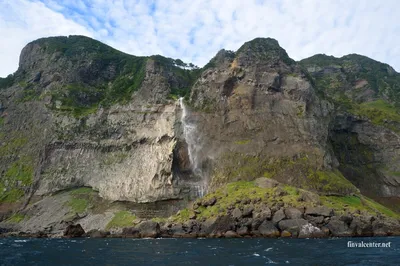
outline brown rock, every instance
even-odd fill
[[[68,226],[64,231],[64,236],[68,238],[82,237],[85,233],[84,229],[82,228],[80,224],[75,224],[77,225],[68,225]]]

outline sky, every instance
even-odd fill
[[[148,55],[159,54],[203,66],[222,48],[235,51],[245,42],[258,37],[274,37],[293,59],[298,60],[320,53],[339,57],[351,53],[358,53],[389,64],[400,71],[400,1],[395,0],[378,1],[374,0],[208,0],[67,0],[0,0],[0,78],[17,71],[19,55],[22,48],[29,42],[42,37],[66,35],[83,35],[97,39],[121,51],[135,55]]]

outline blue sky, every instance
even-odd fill
[[[5,76],[17,70],[20,51],[29,42],[40,37],[61,35],[80,34],[95,38],[125,52],[136,55],[146,55],[159,54],[203,66],[222,48],[236,50],[245,42],[256,37],[274,37],[293,59],[299,60],[317,53],[325,53],[329,55],[342,56],[351,53],[358,53],[392,65],[398,72],[400,68],[400,2],[393,0],[378,1],[374,0],[257,0],[174,0],[83,0],[0,0],[0,33],[2,37],[0,53],[0,76]]]

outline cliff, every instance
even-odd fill
[[[370,197],[395,210],[399,199],[400,180],[399,169],[400,74],[387,65],[359,55],[350,55],[340,58],[318,55],[296,63],[274,39],[258,38],[246,43],[235,52],[222,50],[203,68],[161,56],[137,57],[125,54],[99,42],[83,36],[41,38],[30,43],[22,50],[18,72],[0,80],[0,172],[0,218],[18,230],[60,232],[70,221],[83,223],[85,230],[128,226],[135,217],[149,218],[169,216],[207,192],[211,195],[228,184],[238,181],[252,182],[263,177],[324,197]],[[377,206],[386,213],[384,206],[367,204],[367,210]]]

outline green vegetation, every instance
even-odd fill
[[[68,205],[73,213],[82,213],[86,211],[89,206],[92,201],[93,203],[93,197],[95,196],[95,192],[89,187],[81,187],[73,189],[69,192],[70,196],[70,198],[68,202]]]
[[[24,195],[24,191],[32,184],[34,172],[33,168],[33,159],[28,156],[23,156],[18,160],[12,163],[4,174],[3,178],[0,181],[0,202],[15,202],[21,199]]]
[[[16,213],[11,216],[11,217],[6,220],[6,222],[15,224],[19,223],[26,218],[25,215],[17,213]]]
[[[268,158],[246,155],[238,153],[226,153],[218,164],[219,168],[215,171],[211,187],[218,187],[225,184],[241,180],[247,181],[251,181],[259,177],[264,177],[273,178],[281,182],[294,184],[296,186],[323,193],[334,193],[341,194],[358,193],[357,188],[346,179],[343,176],[339,171],[327,171],[319,170],[315,163],[318,158],[318,154],[303,154],[296,157],[298,158],[279,158],[272,161]]]
[[[368,102],[360,104],[354,108],[354,113],[369,118],[373,124],[380,125],[384,125],[386,121],[391,121],[400,122],[400,117],[399,110],[394,106],[388,103],[383,100],[377,100],[372,102]]]
[[[0,89],[4,89],[9,87],[13,85],[15,81],[15,78],[13,74],[8,75],[6,78],[0,78]]]
[[[264,60],[282,60],[285,64],[290,65],[295,64],[295,61],[289,57],[285,50],[279,46],[279,43],[275,39],[269,38],[256,38],[244,44],[237,50],[236,55],[243,53],[247,51],[251,51],[251,55]]]
[[[89,203],[88,202],[86,199],[76,198],[71,198],[68,204],[72,210],[73,212],[78,213],[83,213],[87,208]]]
[[[108,230],[112,228],[117,228],[128,227],[133,225],[134,220],[136,220],[136,216],[131,213],[128,211],[120,211],[116,213],[115,214],[112,220],[107,224],[106,229]]]
[[[216,198],[217,202],[215,205],[206,207],[202,206],[197,209],[200,213],[196,215],[196,219],[211,218],[215,218],[221,215],[226,215],[228,210],[237,207],[242,207],[245,201],[251,201],[256,200],[263,204],[268,205],[268,206],[279,201],[284,203],[287,206],[299,206],[303,203],[298,200],[299,196],[299,191],[297,188],[290,186],[284,186],[281,188],[261,188],[251,181],[240,181],[236,182],[230,183],[218,189],[214,192],[208,194],[203,198],[197,201],[206,201],[212,198]],[[194,213],[194,211],[190,209],[185,209],[180,211],[177,215],[173,216],[171,220],[178,222],[183,222],[188,220]],[[275,193],[279,190],[283,191],[283,195],[279,196]]]
[[[322,196],[321,199],[322,204],[333,208],[338,213],[343,213],[346,211],[354,212],[361,211],[365,211],[375,215],[378,213],[380,213],[389,217],[396,218],[400,218],[400,214],[399,214],[368,198],[364,196],[347,196],[343,197],[335,196]]]

